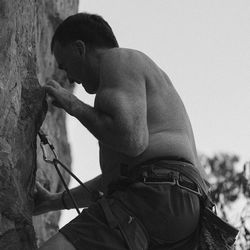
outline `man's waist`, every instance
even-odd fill
[[[121,175],[128,178],[133,181],[138,181],[143,182],[146,184],[165,184],[176,185],[180,187],[188,190],[198,195],[202,194],[207,193],[207,188],[206,184],[193,164],[192,164],[184,159],[178,158],[168,158],[160,158],[152,159],[134,166],[127,165],[125,164],[121,164]]]

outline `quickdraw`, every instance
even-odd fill
[[[62,163],[58,158],[54,145],[49,141],[46,134],[41,130],[38,133],[40,140],[40,146],[42,150],[43,154],[43,157],[44,161],[50,164],[53,164],[65,188],[65,190],[68,194],[70,198],[73,203],[76,210],[79,215],[80,213],[80,211],[77,204],[68,187],[58,167],[59,166],[61,166],[67,172],[84,188],[92,195],[92,193],[82,181],[73,173],[69,170],[67,166]],[[47,153],[47,152],[46,148],[47,144],[54,157],[53,159],[49,159]]]

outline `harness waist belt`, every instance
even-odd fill
[[[195,180],[186,174],[187,170],[184,168],[192,164],[190,164],[185,162],[169,161],[164,160],[160,160],[150,164],[145,163],[135,166],[131,168],[127,165],[122,166],[121,171],[122,176],[128,177],[134,181],[138,181],[153,185],[156,184],[163,184],[176,185],[201,197],[203,192],[202,188]]]

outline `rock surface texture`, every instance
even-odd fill
[[[50,42],[54,31],[58,24],[68,16],[77,12],[78,6],[78,0],[0,0],[0,21],[1,25],[0,34],[0,250],[30,250],[34,249],[54,234],[58,228],[59,212],[50,212],[40,216],[32,217],[35,179],[52,192],[59,192],[63,190],[62,184],[53,166],[43,162],[42,156],[37,135],[40,126],[51,139],[61,160],[69,166],[71,162],[69,146],[67,140],[65,121],[65,113],[61,110],[49,106],[47,111],[44,91],[41,87],[48,78],[53,78],[67,87],[66,75],[58,71],[54,58],[50,51]],[[70,177],[62,171],[68,183]]]

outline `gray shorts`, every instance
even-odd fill
[[[117,189],[109,195],[92,204],[88,209],[83,210],[81,214],[59,230],[75,247],[78,250],[84,249],[93,250],[123,250],[128,249],[132,250],[155,249],[179,249],[188,250],[194,249],[195,241],[195,233],[199,223],[200,211],[200,202],[198,196],[175,185],[163,184],[148,184],[141,182],[134,182],[125,188]]]

